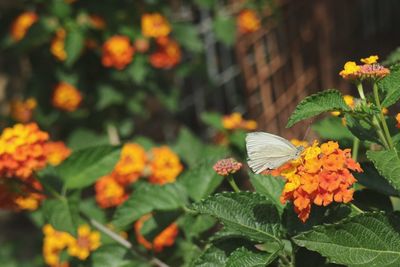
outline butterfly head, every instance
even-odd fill
[[[295,158],[301,157],[300,156],[303,151],[304,151],[304,147],[303,146],[299,146],[295,148],[297,149],[297,150],[295,154]]]

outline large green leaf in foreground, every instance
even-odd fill
[[[400,217],[395,215],[385,215],[381,213],[364,213],[348,219],[336,224],[319,226],[310,231],[298,235],[293,238],[294,242],[298,245],[317,252],[326,257],[333,263],[342,264],[352,267],[359,267],[363,266],[368,267],[400,266],[400,236],[399,232],[400,228]]]
[[[328,111],[348,111],[351,109],[345,103],[341,94],[338,90],[333,89],[329,89],[309,96],[304,99],[299,103],[289,119],[286,127],[288,128],[292,126],[299,121],[304,120]]]
[[[380,151],[367,151],[367,156],[373,163],[375,167],[382,176],[387,179],[392,186],[397,190],[400,190],[400,159],[398,153],[394,150],[382,150]]]
[[[211,215],[221,221],[227,229],[234,233],[254,240],[266,242],[272,240],[280,243],[279,239],[280,233],[280,216],[274,204],[264,196],[260,194],[251,192],[230,193],[226,192],[211,196],[201,202],[193,204],[192,208],[199,213]]]

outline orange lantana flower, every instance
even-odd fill
[[[134,55],[134,47],[132,46],[128,37],[120,35],[115,35],[106,41],[103,46],[102,62],[103,66],[108,67],[113,67],[119,70],[124,69],[127,65],[131,63]]]
[[[132,143],[128,143],[123,146],[120,159],[116,165],[114,169],[113,174],[114,178],[122,185],[127,185],[136,181],[141,176],[143,171],[145,168],[147,159],[146,152],[140,145]]]
[[[82,100],[82,96],[79,90],[78,90],[73,86],[65,82],[60,82],[60,83],[56,85],[53,94],[52,102],[53,106],[62,110],[69,112],[75,111],[78,107],[80,104]]]
[[[13,177],[25,180],[32,176],[33,172],[41,169],[46,166],[47,158],[44,147],[49,138],[48,133],[41,131],[36,123],[24,124],[17,124],[10,128],[5,128],[0,136],[0,177],[12,178]]]
[[[230,130],[235,130],[239,129],[246,130],[255,130],[257,127],[257,122],[253,120],[244,120],[241,114],[237,112],[236,112],[229,115],[223,116],[222,120],[222,124],[225,129]]]
[[[171,31],[171,28],[166,18],[165,17],[158,13],[154,13],[150,14],[144,14],[141,19],[141,23],[142,31],[143,36],[148,37],[156,38],[160,37],[164,37],[168,36]]]
[[[177,236],[179,232],[178,225],[175,223],[170,224],[170,225],[159,233],[153,240],[154,241],[149,241],[142,235],[141,230],[145,222],[152,217],[151,213],[143,216],[135,223],[134,227],[136,236],[138,243],[145,247],[145,248],[149,250],[153,250],[156,252],[161,252],[165,247],[169,247],[173,245]]]
[[[299,158],[284,165],[277,169],[272,171],[272,175],[285,177],[286,182],[281,197],[281,202],[293,201],[294,206],[300,220],[304,222],[308,219],[311,209],[311,204],[327,206],[334,201],[346,203],[352,200],[354,191],[351,187],[356,181],[351,171],[363,172],[360,165],[351,158],[350,149],[340,149],[338,143],[330,141],[319,146],[317,142],[305,149]]]
[[[101,178],[95,183],[96,200],[99,206],[103,208],[115,207],[121,204],[128,198],[128,194],[125,192],[125,188],[116,181],[113,176],[109,175]]]
[[[256,31],[260,28],[261,24],[260,20],[257,14],[254,10],[248,9],[243,9],[239,14],[237,18],[237,22],[238,28],[240,33],[244,34],[247,33],[251,33]]]
[[[57,166],[67,158],[68,158],[71,153],[71,150],[66,146],[64,142],[60,141],[56,142],[50,142],[46,143],[45,148],[46,153],[48,162],[50,165]]]
[[[66,32],[63,28],[59,28],[56,32],[54,37],[51,42],[50,49],[51,54],[58,60],[61,61],[65,61],[67,58],[67,54],[65,48],[65,44]]]
[[[150,55],[150,63],[154,68],[168,69],[173,67],[177,65],[181,60],[181,50],[179,44],[175,41],[168,38],[158,38],[157,40],[158,48],[155,52]]]
[[[10,109],[10,114],[12,118],[19,122],[26,123],[30,121],[32,119],[33,111],[36,108],[37,104],[36,100],[33,98],[28,98],[28,99],[24,101],[20,100],[14,100],[11,102]]]
[[[15,19],[11,27],[10,33],[13,40],[18,41],[19,41],[24,38],[29,29],[38,19],[38,15],[34,12],[29,12],[29,11],[21,14]]]
[[[182,172],[183,168],[179,158],[170,148],[166,146],[154,148],[150,151],[150,167],[151,173],[148,179],[149,179],[150,183],[158,184],[162,184],[171,183],[175,181],[177,176]]]

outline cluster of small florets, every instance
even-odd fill
[[[382,78],[390,74],[390,70],[387,68],[379,64],[377,61],[379,57],[375,55],[367,58],[360,59],[363,65],[358,65],[352,61],[346,62],[343,70],[339,73],[344,79],[349,80],[361,80],[370,79],[377,80]]]
[[[222,159],[217,162],[213,167],[216,173],[222,176],[227,176],[231,174],[233,174],[240,170],[243,164],[237,161],[233,158],[228,158],[226,159]]]

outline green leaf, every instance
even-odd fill
[[[346,121],[346,125],[353,135],[360,139],[364,141],[364,140],[371,141],[376,143],[381,144],[381,140],[377,137],[375,127],[369,122],[369,118],[362,117],[348,114],[346,114],[345,117]]]
[[[219,175],[213,170],[213,166],[215,163],[215,161],[208,160],[204,160],[203,162],[191,168],[183,173],[179,178],[179,183],[183,185],[186,189],[190,197],[195,201],[199,201],[214,192],[216,188],[220,185],[223,180],[223,177]]]
[[[278,177],[274,177],[270,175],[266,175],[256,174],[249,172],[250,181],[256,191],[257,192],[266,196],[267,196],[269,200],[273,203],[280,213],[282,213],[285,206],[281,203],[279,199],[285,183],[282,179]]]
[[[382,106],[384,107],[388,107],[396,103],[400,98],[400,68],[396,68],[398,69],[391,70],[391,71],[390,75],[389,75],[378,82],[378,87],[386,94],[385,97],[382,102]]]
[[[75,235],[77,227],[78,210],[76,206],[77,203],[69,203],[67,199],[63,198],[59,199],[47,199],[42,203],[43,213],[46,221],[53,226],[56,230],[68,232]]]
[[[350,267],[373,266],[400,266],[400,236],[399,217],[394,215],[386,215],[379,213],[364,213],[348,219],[336,224],[329,225],[317,226],[312,230],[293,237],[293,241],[298,245],[317,252],[326,257],[332,262],[338,264],[343,264]]]
[[[213,27],[215,34],[217,40],[228,46],[234,45],[233,44],[236,38],[236,23],[234,18],[229,16],[222,15],[218,15],[213,22]]]
[[[66,35],[65,44],[65,49],[67,56],[65,63],[68,66],[72,66],[76,61],[79,57],[81,53],[84,46],[84,42],[85,38],[84,34],[81,29],[77,26],[76,26],[69,28]]]
[[[382,150],[380,151],[367,151],[366,156],[371,160],[378,171],[382,176],[386,178],[389,182],[396,190],[400,190],[400,160],[399,156],[395,150]]]
[[[222,115],[216,112],[203,112],[200,117],[203,123],[216,129],[220,131],[223,131],[224,129],[222,123]]]
[[[122,104],[124,101],[124,96],[120,91],[116,90],[111,86],[107,85],[101,85],[98,89],[99,98],[96,104],[96,109],[98,110],[102,110],[109,107],[109,106]]]
[[[126,70],[129,75],[134,82],[140,85],[143,84],[149,71],[148,63],[148,60],[146,56],[137,54],[135,57],[132,64]]]
[[[201,162],[206,158],[211,161],[212,160],[220,159],[228,154],[229,152],[226,148],[209,145],[204,144],[199,138],[186,128],[182,128],[180,131],[175,144],[173,146],[173,150],[191,167],[197,166],[199,162]]]
[[[142,262],[129,256],[130,254],[127,248],[122,247],[114,244],[110,245],[101,246],[100,248],[93,252],[92,256],[91,254],[92,267],[149,267],[152,266],[146,262]]]
[[[332,116],[328,116],[330,117],[325,118],[314,123],[313,122],[312,129],[316,132],[317,132],[320,137],[326,140],[352,141],[354,137],[350,131],[343,125],[342,120],[341,118]]]
[[[215,267],[226,266],[226,263],[230,254],[240,247],[244,247],[249,248],[253,247],[253,244],[246,240],[237,238],[233,238],[226,240],[222,240],[215,242],[208,246],[202,254],[192,263],[191,267]]]
[[[127,226],[135,221],[145,214],[149,213],[156,210],[165,211],[175,210],[181,208],[186,204],[187,200],[186,192],[182,186],[176,183],[163,185],[153,185],[145,183],[139,185],[131,195],[128,200],[118,207],[114,215],[112,223],[115,227],[120,228]]]
[[[232,252],[227,261],[225,266],[228,267],[263,267],[271,263],[277,256],[277,252],[281,251],[279,250],[278,250],[274,253],[269,253],[258,251],[252,251],[243,247],[242,247]]]
[[[273,203],[272,203],[264,196],[260,194],[251,192],[230,193],[226,192],[212,196],[211,196],[201,202],[192,204],[192,208],[196,211],[202,214],[207,214],[216,218],[222,222],[226,228],[243,236],[252,240],[263,241],[261,242],[274,241],[280,243],[279,237],[281,233],[279,213]]]
[[[179,23],[181,24],[174,24],[173,27],[174,31],[173,32],[175,38],[179,43],[183,47],[190,51],[197,53],[202,51],[203,49],[203,43],[198,34],[199,34],[197,28],[194,26],[189,24],[185,24]]]
[[[75,152],[66,160],[55,169],[65,182],[65,187],[70,189],[75,188],[82,188],[90,185],[96,181],[99,178],[111,172],[119,159],[120,155],[120,148],[112,146],[100,146],[96,147],[91,147],[79,150]]]
[[[363,169],[363,173],[354,173],[354,175],[359,183],[368,188],[384,194],[386,195],[393,196],[400,196],[399,192],[395,190],[385,178],[380,175],[376,169],[372,164],[368,163],[370,164],[361,164],[361,168]]]
[[[93,131],[89,129],[85,128],[76,128],[71,134],[68,139],[67,143],[70,148],[74,150],[81,149],[89,147],[104,145],[109,144],[109,141],[108,136],[104,135],[100,135]]]
[[[215,225],[216,221],[213,217],[206,215],[199,215],[195,216],[190,214],[188,214],[181,217],[178,222],[179,226],[180,229],[184,232],[187,239],[196,238],[201,234]]]
[[[315,116],[328,111],[350,111],[349,106],[344,102],[342,94],[338,90],[334,89],[329,89],[309,96],[304,99],[299,103],[289,119],[286,127],[289,128],[298,122]]]

